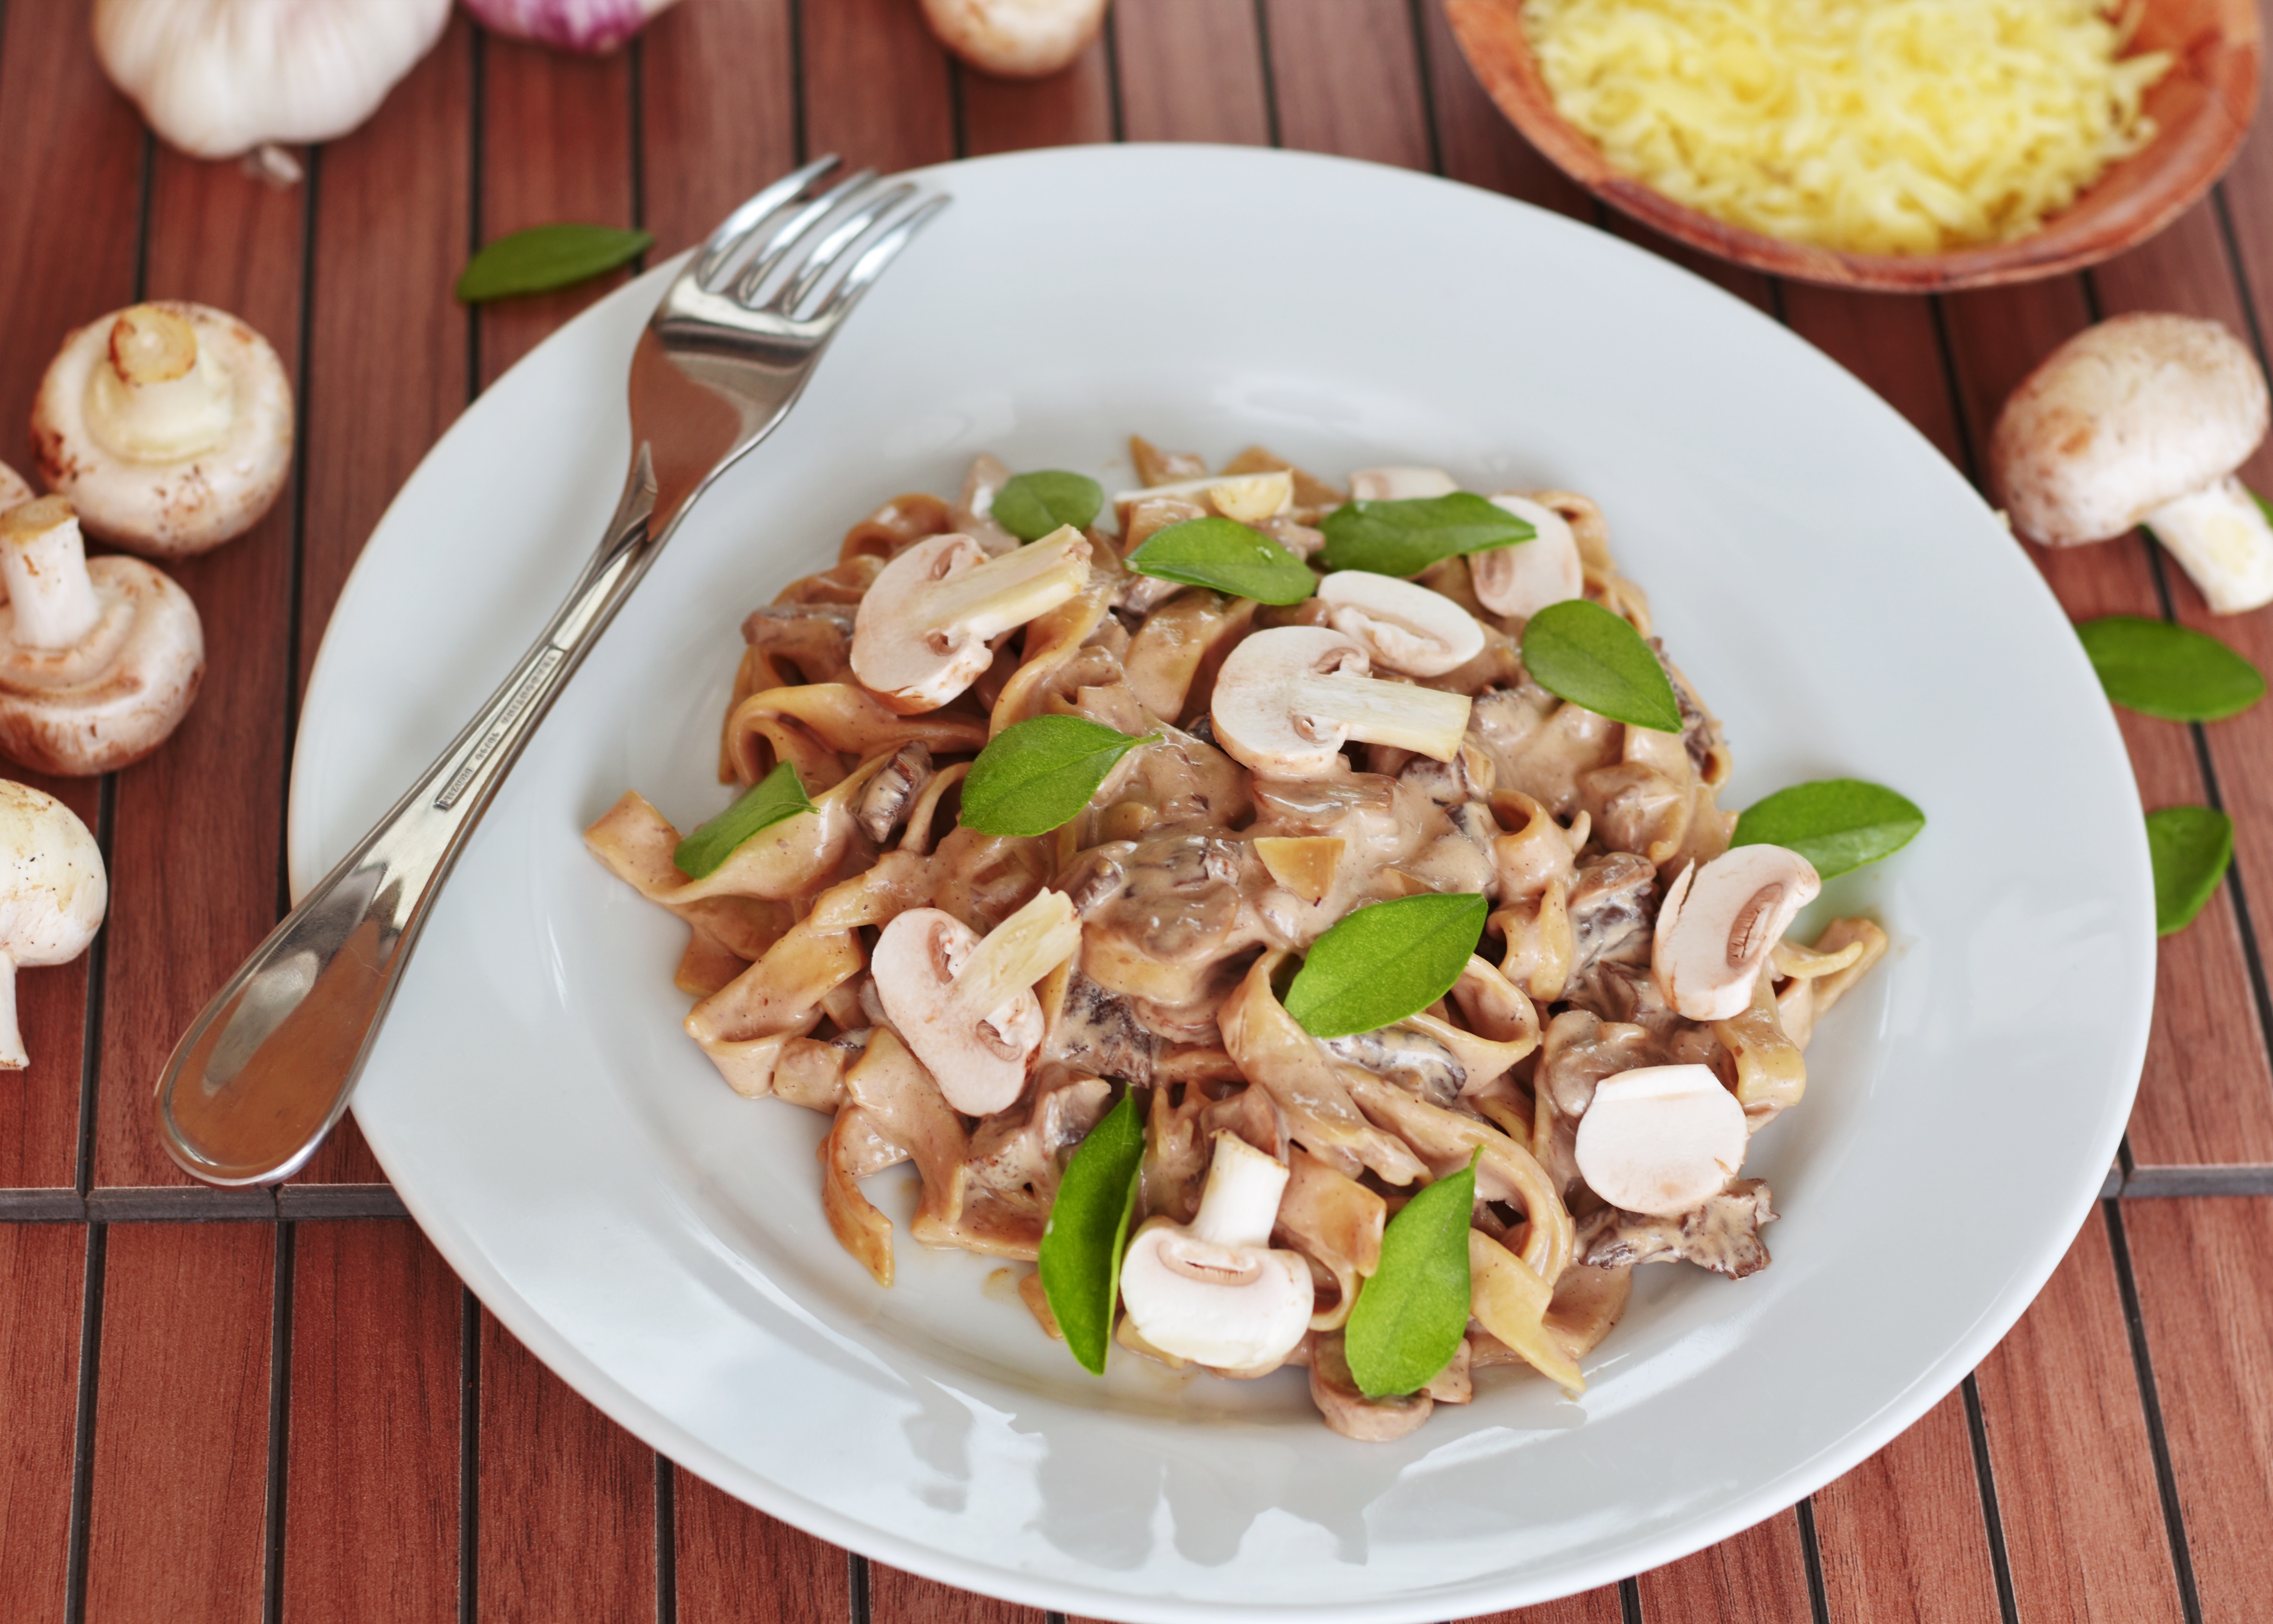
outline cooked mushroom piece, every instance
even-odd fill
[[[1011,1106],[1024,1089],[1027,1061],[1041,1044],[1045,1022],[1031,986],[1079,950],[1080,924],[1064,894],[1045,889],[984,938],[944,910],[926,908],[903,911],[884,926],[872,957],[873,983],[884,1015],[933,1076],[949,1103],[967,1116],[986,1116]]]
[[[928,537],[907,548],[884,567],[860,602],[855,620],[851,661],[854,675],[887,708],[905,715],[937,709],[964,692],[993,662],[992,640],[1055,608],[1082,590],[1089,580],[1091,544],[1080,532],[1067,525],[1041,540],[992,559],[968,536],[950,534]]]
[[[0,750],[28,766],[64,775],[93,775],[124,767],[156,748],[176,726],[196,696],[205,667],[199,612],[186,593],[161,572],[140,560],[113,556],[87,560],[78,520],[68,500],[51,495],[0,513],[0,575],[9,601],[0,611]]]
[[[39,472],[50,489],[70,498],[90,535],[131,550],[160,558],[203,553],[252,528],[274,504],[290,470],[294,419],[292,391],[282,363],[270,345],[245,323],[221,311],[180,301],[131,306],[71,333],[42,378],[31,415]]]
[[[2267,436],[2269,393],[2250,350],[2217,322],[2165,313],[2134,313],[2089,327],[2053,351],[2007,400],[1989,447],[1992,487],[2021,535],[2058,547],[2110,539],[2142,524],[2176,557],[2217,614],[2238,613],[2273,602],[2273,526],[2234,473]]]
[[[1542,504],[1517,493],[1504,493],[1489,498],[1494,505],[1531,524],[1535,533],[1532,540],[1469,555],[1470,578],[1480,602],[1495,615],[1526,619],[1550,604],[1583,596],[1583,567],[1574,533],[1564,516]]]
[[[0,780],[0,1068],[22,1069],[29,1064],[16,1016],[15,971],[20,967],[59,964],[73,959],[87,947],[102,919],[107,903],[106,877],[97,842],[79,817],[56,798],[27,785]]]
[[[1723,1189],[1741,1167],[1747,1144],[1748,1126],[1741,1104],[1709,1066],[1699,1064],[1645,1066],[1602,1080],[1577,1129],[1575,1156],[1581,1174],[1598,1195],[1623,1210],[1662,1216],[1687,1212]]]
[[[0,513],[34,498],[34,493],[27,483],[4,464],[0,464]]]
[[[1428,1388],[1406,1395],[1369,1399],[1358,1387],[1348,1367],[1344,1334],[1337,1331],[1318,1336],[1313,1342],[1309,1374],[1309,1393],[1324,1422],[1334,1431],[1357,1441],[1389,1441],[1409,1434],[1429,1418],[1435,1402]]]
[[[1009,79],[1035,79],[1054,74],[1069,64],[1096,37],[1107,8],[1107,0],[921,0],[925,18],[934,34],[952,52],[985,73]]]
[[[1820,880],[1812,864],[1795,852],[1770,844],[1737,846],[1701,866],[1686,866],[1664,899],[1654,928],[1652,968],[1660,992],[1678,1014],[1693,1022],[1730,1021],[1750,1007],[1758,978],[1772,948],[1802,908],[1819,893]]]
[[[1300,1343],[1309,1328],[1315,1291],[1308,1265],[1299,1253],[1270,1249],[1269,1239],[1289,1170],[1227,1128],[1214,1134],[1212,1158],[1197,1216],[1188,1226],[1160,1216],[1149,1219],[1129,1243],[1121,1272],[1121,1294],[1140,1336],[1162,1351],[1212,1367],[1245,1372],[1277,1365]]]
[[[1256,523],[1288,512],[1293,501],[1293,475],[1287,470],[1268,470],[1249,474],[1213,475],[1115,493],[1114,502],[1117,512],[1141,501],[1176,498],[1201,502],[1223,517],[1244,523]]]
[[[1369,677],[1369,656],[1358,640],[1331,628],[1297,625],[1273,628],[1249,635],[1224,660],[1210,706],[1216,742],[1256,774],[1280,777],[1317,777],[1343,770],[1339,751],[1349,740],[1394,745],[1440,760],[1451,760],[1459,750],[1472,704],[1467,696]]]
[[[1358,470],[1350,476],[1350,493],[1354,500],[1397,500],[1431,498],[1452,494],[1460,487],[1445,471],[1429,467],[1392,466]]]
[[[1374,662],[1391,670],[1419,677],[1438,677],[1469,661],[1482,650],[1485,632],[1472,615],[1448,597],[1414,582],[1373,573],[1352,570],[1332,573],[1320,582],[1315,595],[1328,607],[1328,624],[1361,644]]]

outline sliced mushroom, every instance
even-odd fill
[[[855,677],[889,709],[905,715],[937,709],[964,692],[993,662],[992,640],[1057,607],[1079,593],[1089,580],[1091,545],[1081,533],[1068,525],[1039,541],[991,560],[971,537],[952,534],[929,537],[911,546],[888,564],[862,599],[856,616],[851,660]]]
[[[31,767],[64,775],[92,775],[121,768],[154,750],[176,726],[196,696],[205,667],[201,627],[195,604],[169,577],[141,560],[113,556],[87,560],[78,520],[66,498],[52,495],[0,513],[0,574],[9,602],[0,611],[0,751]]]
[[[1109,0],[921,0],[926,20],[935,36],[950,50],[982,72],[1009,79],[1036,79],[1056,73],[1070,64],[1097,37]]]
[[[871,959],[874,984],[884,1014],[934,1077],[949,1103],[965,1115],[986,1116],[1009,1107],[1024,1089],[1027,1062],[1042,1042],[1045,1020],[1031,987],[1079,950],[1080,924],[1065,894],[1045,889],[984,938],[944,910],[916,908],[897,915],[882,930]]]
[[[1439,760],[1450,760],[1457,753],[1471,707],[1469,697],[1369,677],[1369,660],[1362,643],[1340,632],[1315,626],[1284,626],[1252,633],[1224,661],[1212,696],[1211,712],[1216,742],[1250,770],[1267,776],[1316,777],[1343,770],[1339,751],[1349,740],[1396,745]]]
[[[855,819],[865,834],[880,846],[887,842],[893,828],[902,822],[934,774],[930,749],[920,740],[904,744],[869,781],[860,795]]]
[[[1623,1210],[1663,1216],[1687,1212],[1722,1190],[1742,1167],[1749,1129],[1742,1105],[1707,1065],[1690,1064],[1641,1067],[1602,1080],[1577,1129],[1575,1156],[1581,1174],[1598,1195]]]
[[[2216,613],[2233,614],[2273,602],[2273,527],[2233,474],[2266,437],[2270,405],[2265,378],[2247,347],[2217,322],[2164,313],[2134,313],[2089,327],[2053,351],[2008,398],[1994,429],[1990,451],[1992,487],[2021,535],[2051,546],[2112,539],[2142,523],[2177,557]]]
[[[1411,1433],[1429,1418],[1435,1402],[1426,1388],[1408,1395],[1369,1398],[1359,1388],[1348,1366],[1343,1332],[1321,1333],[1313,1341],[1309,1370],[1309,1394],[1326,1424],[1333,1430],[1357,1441],[1391,1441]]]
[[[1212,1158],[1197,1214],[1188,1226],[1153,1217],[1131,1239],[1121,1271],[1121,1292],[1137,1330],[1148,1343],[1167,1353],[1212,1367],[1249,1372],[1281,1362],[1309,1331],[1315,1291],[1307,1263],[1298,1253],[1270,1249],[1269,1238],[1289,1173],[1287,1167],[1226,1128],[1214,1134]]]
[[[71,498],[90,535],[134,551],[166,558],[201,553],[251,528],[274,503],[290,470],[294,420],[292,389],[281,360],[262,336],[232,315],[196,303],[166,302],[137,305],[101,318],[70,334],[41,381],[31,417],[39,470],[49,488]]]
[[[1294,478],[1289,470],[1269,470],[1255,473],[1212,475],[1117,492],[1113,499],[1117,511],[1142,502],[1171,499],[1203,502],[1219,515],[1244,523],[1257,523],[1287,513],[1293,505]]]
[[[1684,1261],[1739,1279],[1767,1267],[1772,1259],[1758,1232],[1762,1225],[1775,1219],[1770,1188],[1764,1181],[1739,1179],[1691,1210],[1674,1216],[1652,1216],[1605,1207],[1587,1217],[1579,1241],[1579,1261],[1591,1268],[1613,1269],[1655,1261]]]
[[[0,1068],[22,1069],[29,1064],[16,1017],[15,972],[20,967],[60,964],[76,957],[88,947],[105,914],[108,885],[98,843],[79,818],[55,797],[24,784],[0,780]]]
[[[1353,500],[1398,500],[1432,498],[1455,493],[1460,488],[1449,474],[1438,468],[1410,466],[1392,466],[1358,470],[1350,477],[1350,490]]]
[[[1652,967],[1661,993],[1677,1014],[1693,1022],[1733,1020],[1752,1005],[1754,987],[1770,951],[1802,908],[1819,893],[1820,880],[1808,860],[1780,846],[1756,844],[1737,847],[1701,866],[1685,866],[1662,904],[1654,929]]]
[[[1374,662],[1391,670],[1419,677],[1439,677],[1475,657],[1483,649],[1484,632],[1474,617],[1448,597],[1408,580],[1364,571],[1339,571],[1324,577],[1315,595],[1328,606],[1329,625],[1362,645]]]
[[[1535,534],[1531,540],[1469,555],[1470,578],[1479,601],[1495,615],[1526,619],[1550,604],[1583,596],[1584,582],[1582,562],[1572,528],[1562,514],[1537,501],[1513,492],[1492,496],[1493,505],[1532,525]]]

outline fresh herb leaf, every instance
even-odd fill
[[[1205,587],[1267,604],[1284,605],[1299,602],[1313,595],[1317,580],[1307,565],[1267,536],[1232,520],[1211,516],[1183,521],[1153,533],[1125,562],[1134,573],[1184,584]]]
[[[1065,1170],[1039,1247],[1039,1273],[1049,1307],[1075,1358],[1093,1374],[1104,1374],[1118,1290],[1118,1277],[1136,1198],[1145,1133],[1129,1089],[1077,1146]]]
[[[1384,1233],[1378,1269],[1360,1289],[1346,1325],[1345,1352],[1353,1378],[1367,1397],[1377,1398],[1416,1392],[1443,1370],[1457,1352],[1471,1313],[1470,1231],[1479,1149],[1465,1167],[1421,1190],[1390,1220]]]
[[[1484,896],[1473,894],[1422,894],[1369,905],[1347,915],[1313,942],[1284,999],[1288,1014],[1316,1037],[1332,1038],[1378,1029],[1425,1009],[1451,991],[1477,947],[1489,909]]]
[[[2166,620],[2112,615],[2079,624],[2075,629],[2111,701],[2147,715],[2183,722],[2208,722],[2233,715],[2256,703],[2265,694],[2265,678],[2249,661],[2214,637]]]
[[[2206,806],[2183,805],[2160,809],[2147,815],[2146,820],[2155,890],[2157,935],[2169,936],[2190,924],[2217,889],[2231,861],[2233,844],[2233,824],[2225,813]]]
[[[1849,777],[1804,783],[1775,792],[1743,812],[1737,822],[1731,845],[1771,844],[1791,849],[1808,860],[1826,880],[1888,856],[1908,843],[1926,824],[1924,813],[1906,797],[1881,786]]]
[[[1102,508],[1104,495],[1099,483],[1076,473],[1049,470],[1016,475],[997,490],[991,506],[993,518],[1023,543],[1037,542],[1064,525],[1084,529]]]
[[[1399,577],[1414,577],[1443,558],[1499,548],[1534,538],[1534,527],[1473,492],[1456,492],[1439,497],[1389,500],[1361,500],[1347,503],[1326,516],[1320,526],[1326,538],[1321,557],[1334,570],[1353,569]]]
[[[1049,833],[1081,812],[1117,761],[1132,749],[1159,740],[1158,733],[1135,737],[1080,717],[1052,715],[1037,717],[1009,727],[987,744],[974,762],[962,789],[961,821],[965,826],[997,836],[1031,836]]]
[[[814,810],[792,766],[784,761],[716,817],[704,823],[681,841],[673,852],[673,864],[692,879],[702,879],[716,871],[740,844],[772,824]]]
[[[1626,619],[1589,600],[1572,599],[1549,605],[1530,617],[1522,632],[1520,656],[1526,671],[1543,688],[1563,699],[1609,719],[1663,732],[1678,733],[1684,729],[1679,706],[1666,670],[1647,642]]]
[[[552,290],[585,281],[632,261],[650,247],[655,240],[649,232],[573,222],[558,222],[529,228],[487,243],[474,255],[458,280],[454,292],[459,302],[470,304]]]

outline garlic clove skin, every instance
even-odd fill
[[[490,32],[512,37],[529,39],[551,47],[584,55],[604,55],[618,49],[676,0],[464,0],[464,9]]]
[[[317,142],[341,136],[364,122],[395,83],[434,46],[449,18],[449,0],[96,0],[93,26],[94,46],[106,71],[163,140],[196,157],[229,158],[266,143]]]

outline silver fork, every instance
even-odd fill
[[[786,415],[836,330],[864,293],[949,198],[862,170],[822,191],[834,156],[810,163],[747,200],[716,229],[671,284],[637,342],[628,382],[634,458],[618,510],[566,600],[493,696],[401,800],[270,934],[182,1037],[156,1086],[155,1120],[161,1143],[184,1171],[211,1184],[237,1186],[283,1179],[304,1164],[341,1115],[431,903],[499,784],[557,696],[696,499]]]

